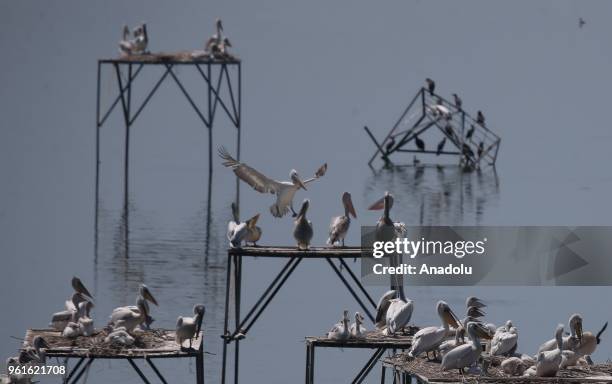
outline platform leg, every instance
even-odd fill
[[[240,310],[241,288],[241,278],[242,256],[236,256],[234,260],[236,265],[234,269],[235,273],[235,324],[236,328],[239,327],[240,321]],[[239,346],[240,340],[235,340],[235,350],[234,373],[234,383],[238,384],[239,380]]]
[[[229,342],[229,303],[230,292],[232,264],[232,260],[233,256],[228,254],[227,260],[226,273],[226,289],[225,302],[224,325],[224,332],[222,336],[223,340],[224,340],[223,345],[222,367],[221,380],[221,384],[225,384],[226,375],[227,359],[227,350]]]

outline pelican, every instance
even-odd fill
[[[80,293],[76,292],[72,296],[70,302],[66,302],[66,308],[70,307],[72,309],[68,309],[54,313],[52,316],[51,322],[49,326],[59,331],[63,331],[63,330],[70,321],[75,322],[79,320],[77,316],[78,310],[75,308],[78,308],[80,303],[88,300]]]
[[[562,350],[562,360],[559,367],[560,369],[564,369],[568,367],[575,366],[579,364],[580,356],[579,354],[571,350]]]
[[[425,149],[425,145],[424,141],[417,136],[415,134],[415,143],[417,147],[420,151],[424,151]]]
[[[300,189],[307,190],[305,185],[324,176],[327,170],[327,163],[323,164],[316,172],[314,177],[303,181],[300,178],[296,170],[291,170],[290,175],[290,181],[284,181],[282,182],[271,179],[249,166],[234,159],[227,151],[224,147],[220,147],[218,151],[220,157],[224,160],[223,165],[232,168],[236,176],[248,184],[260,193],[271,193],[277,196],[276,202],[270,207],[270,211],[274,217],[283,217],[290,209],[295,217],[297,214],[293,207],[293,198],[296,192]]]
[[[125,327],[116,327],[112,332],[108,334],[104,341],[107,343],[118,345],[125,347],[128,347],[133,345],[135,341],[134,337],[130,335]]]
[[[62,336],[66,338],[73,339],[78,337],[78,336],[82,335],[82,329],[80,324],[78,323],[73,322],[69,322],[66,326],[62,332]]]
[[[94,305],[91,301],[87,301],[79,304],[78,323],[81,329],[82,336],[92,336],[94,332],[94,325],[93,320],[90,316],[90,312]]]
[[[483,126],[485,125],[485,117],[482,111],[479,110],[477,113],[477,123]]]
[[[582,333],[582,339],[578,346],[573,350],[580,356],[589,356],[593,354],[601,341],[601,336],[606,329],[609,322],[606,322],[602,327],[600,331],[595,335],[589,331]]]
[[[387,335],[393,335],[397,332],[401,331],[409,322],[414,309],[413,301],[404,297],[402,288],[397,291],[397,297],[390,300],[386,315],[386,328],[383,332]]]
[[[504,326],[497,329],[491,342],[491,354],[493,355],[504,356],[513,355],[516,350],[517,346],[518,334],[516,327],[513,326],[511,321],[509,319]]]
[[[235,232],[237,226],[240,224],[238,207],[237,206],[235,202],[232,202],[231,206],[232,214],[232,220],[229,221],[227,231],[227,237],[230,242],[231,242]]]
[[[392,299],[396,298],[397,291],[392,289],[383,294],[379,300],[376,309],[377,311],[375,319],[375,324],[376,328],[380,329],[384,329],[386,326],[386,314]]]
[[[119,48],[121,53],[125,55],[137,54],[141,54],[145,52],[148,44],[148,35],[145,22],[135,28],[133,31],[133,39],[129,39],[129,29],[127,25],[124,26],[123,31],[123,37],[119,44]]]
[[[434,81],[430,78],[426,78],[425,80],[426,82],[427,88],[431,96],[433,94],[435,90],[435,86],[436,86]]]
[[[227,50],[228,47],[232,47],[232,46],[228,38],[226,37],[224,37],[219,47],[220,54],[226,56],[230,53]]]
[[[364,316],[357,312],[355,314],[355,321],[350,327],[349,331],[352,338],[360,339],[365,337],[366,328],[362,325],[364,320]]]
[[[344,310],[343,317],[340,322],[334,325],[327,335],[328,339],[337,340],[345,340],[349,338],[349,317],[348,319],[349,314],[347,310]]]
[[[556,376],[560,365],[562,362],[563,334],[563,325],[559,324],[556,329],[555,336],[557,344],[557,348],[551,351],[542,351],[538,353],[535,369],[535,375],[539,377],[547,377]]]
[[[443,301],[438,301],[436,308],[442,323],[441,327],[430,326],[420,330],[413,336],[413,344],[408,354],[411,357],[416,357],[424,352],[428,354],[433,350],[435,358],[435,352],[439,346],[444,340],[446,338],[449,331],[449,325],[451,325],[455,328],[459,328],[459,321],[447,303]],[[469,336],[470,334],[469,323],[468,325],[467,331]]]
[[[235,226],[231,235],[228,231],[228,236],[230,241],[230,245],[232,248],[236,248],[240,247],[243,241],[250,241],[254,243],[260,239],[261,233],[261,229],[255,225],[260,215],[261,214],[256,214],[256,215],[244,222],[236,225]]]
[[[570,330],[570,335],[563,337],[563,349],[574,349],[582,341],[584,336],[582,330],[582,316],[577,313],[571,315],[568,321],[568,325]],[[551,351],[557,348],[557,343],[556,338],[544,342],[538,349],[538,353],[545,351]]]
[[[461,110],[462,108],[462,101],[460,97],[455,93],[452,94],[452,95],[454,99],[454,103],[457,108],[457,109]]]
[[[313,230],[312,223],[306,218],[306,214],[309,207],[309,200],[305,199],[302,204],[302,206],[295,220],[294,224],[294,228],[293,235],[297,243],[298,249],[302,250],[306,250],[308,249],[313,236]]]
[[[465,330],[464,326],[460,326],[455,333],[455,338],[442,342],[438,348],[438,351],[442,357],[443,356],[450,351],[460,345],[464,344]]]
[[[344,192],[342,196],[342,201],[344,208],[344,215],[333,217],[330,226],[329,237],[326,243],[333,246],[336,242],[341,242],[343,248],[345,245],[345,237],[348,231],[350,224],[350,216],[356,217],[356,213],[352,201],[351,194],[348,192]]]
[[[383,197],[371,205],[367,210],[379,210],[383,209],[383,214],[376,224],[375,237],[377,241],[395,241],[396,238],[405,235],[406,231],[406,225],[402,222],[393,222],[390,217],[390,210],[394,203],[394,197],[387,191]]]
[[[470,322],[467,327],[467,333],[471,342],[466,344],[461,345],[448,352],[442,359],[441,366],[442,370],[458,369],[462,375],[464,368],[469,367],[478,361],[482,350],[480,338],[490,339],[491,336],[487,329],[478,323]]]
[[[479,308],[475,306],[471,306],[467,309],[466,313],[466,317],[460,322],[464,329],[465,327],[466,329],[468,321],[469,322],[480,322],[480,318],[486,315],[485,314],[480,308]]]
[[[201,304],[197,304],[193,308],[194,317],[178,317],[176,327],[176,342],[182,347],[182,345],[185,340],[189,340],[189,348],[192,349],[192,341],[195,336],[197,338],[200,332],[202,322],[205,312],[205,307]]]
[[[93,297],[85,286],[79,278],[75,276],[74,275],[71,281],[71,284],[75,292],[81,293],[83,295],[91,299],[93,299]]]
[[[137,308],[138,309],[134,310],[128,307],[124,307],[116,308],[113,312],[111,316],[111,321],[113,328],[124,327],[128,333],[133,331],[136,327],[145,322],[148,314],[147,309],[145,303],[145,299],[139,298],[137,302]]]
[[[518,357],[510,357],[502,361],[501,366],[502,370],[507,374],[513,376],[520,376],[524,373],[528,366]]]
[[[205,46],[205,50],[211,55],[218,52],[223,41],[222,35],[223,29],[221,18],[217,18],[215,22],[216,28],[216,33],[208,39]]]
[[[437,150],[436,155],[439,156],[441,152],[442,152],[446,142],[446,138],[443,138],[437,146]]]
[[[262,235],[262,231],[260,227],[256,225],[257,222],[261,214],[258,213],[247,221],[247,234],[244,240],[250,243],[254,246],[257,246],[257,241],[259,241]]]
[[[33,362],[45,365],[46,361],[46,349],[50,348],[49,344],[46,341],[42,336],[38,335],[32,339],[31,346],[26,347],[24,351],[27,357],[29,358],[25,359],[20,355],[19,362]],[[23,361],[27,359],[29,361]]]

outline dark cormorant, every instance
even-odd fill
[[[485,124],[485,118],[483,112],[479,110],[477,113],[477,123],[484,126]]]
[[[481,141],[478,146],[478,151],[477,149],[478,157],[480,158],[484,150],[484,142]]]
[[[475,126],[472,124],[466,135],[466,139],[470,139],[472,137],[475,130]]]
[[[470,159],[474,157],[474,153],[470,146],[465,143],[464,143],[462,148],[462,152],[467,158],[471,158]]]
[[[444,147],[446,142],[446,138],[443,138],[441,142],[438,144],[437,149],[436,155],[440,155]]]
[[[435,82],[430,78],[426,78],[426,82],[428,90],[431,96],[433,94],[435,90]]]
[[[419,138],[417,137],[419,136],[415,136],[415,143],[418,149],[422,151],[426,150],[425,149],[425,145],[424,141]]]
[[[460,110],[462,109],[462,101],[460,97],[455,93],[452,94],[452,95],[454,99],[455,106]]]

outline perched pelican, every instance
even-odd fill
[[[390,210],[394,203],[394,197],[387,191],[383,197],[371,205],[367,210],[379,210],[383,209],[383,214],[376,224],[375,237],[377,241],[395,241],[396,238],[405,235],[406,227],[403,222],[393,222],[390,217]]]
[[[203,304],[199,304],[194,306],[193,310],[194,316],[192,317],[178,317],[176,327],[176,342],[182,347],[183,342],[188,339],[189,341],[189,348],[192,349],[192,341],[194,337],[198,337],[201,327],[202,322],[205,312],[205,308]]]
[[[296,218],[294,223],[294,227],[293,236],[297,242],[297,246],[299,250],[304,250],[308,249],[313,236],[313,230],[312,223],[306,218],[306,214],[309,207],[309,200],[305,199],[299,212]]]
[[[415,143],[417,147],[420,151],[424,151],[425,149],[425,145],[424,141],[417,136],[415,134]]]
[[[562,362],[563,334],[563,325],[559,324],[556,329],[555,336],[557,343],[557,348],[551,351],[542,351],[538,353],[535,369],[535,375],[539,377],[547,377],[556,376],[560,365]]]
[[[350,216],[356,217],[356,213],[352,201],[351,194],[348,192],[344,192],[342,196],[342,201],[344,208],[344,215],[333,217],[330,226],[329,237],[326,243],[333,246],[336,242],[341,242],[343,248],[345,245],[345,237],[348,231],[350,224]]]
[[[501,366],[502,370],[507,374],[513,376],[522,376],[527,368],[527,365],[518,357],[510,357],[502,361]]]
[[[93,299],[93,297],[85,286],[79,278],[75,276],[74,275],[71,281],[71,284],[75,292],[81,293],[83,295],[91,299]]]
[[[456,107],[460,110],[462,109],[462,101],[460,97],[455,93],[452,94],[452,95],[454,99],[454,103]]]
[[[261,214],[258,213],[247,221],[247,234],[244,241],[250,243],[254,246],[257,246],[257,241],[259,241],[262,235],[262,231],[260,227],[256,225],[257,222]]]
[[[465,330],[464,326],[460,326],[455,333],[455,338],[442,342],[438,348],[438,351],[442,357],[451,350],[460,345],[464,344]]]
[[[362,325],[364,320],[364,316],[357,312],[355,314],[355,321],[350,327],[350,336],[357,339],[364,338],[365,336],[366,328]]]
[[[478,361],[482,350],[480,338],[490,339],[491,337],[490,333],[480,323],[470,322],[467,327],[467,333],[471,342],[466,344],[461,345],[446,353],[442,359],[441,366],[441,370],[459,369],[462,375],[464,368],[469,367]]]
[[[606,329],[609,322],[606,322],[602,327],[599,332],[595,335],[589,331],[582,333],[581,341],[578,346],[573,349],[579,356],[589,356],[593,354],[601,341],[601,336]]]
[[[381,297],[378,302],[376,309],[377,311],[375,319],[375,324],[376,328],[382,329],[386,327],[386,314],[391,302],[391,300],[395,298],[397,294],[397,290],[390,290],[385,293]]]
[[[449,331],[449,325],[451,325],[455,328],[459,328],[459,321],[447,303],[443,301],[438,301],[436,308],[442,323],[441,327],[430,326],[420,330],[413,336],[413,343],[408,355],[411,357],[416,357],[425,352],[428,356],[430,352],[434,352],[434,358],[437,349],[447,336]],[[467,331],[469,336],[470,334],[469,323],[468,325]]]
[[[479,110],[477,113],[477,123],[483,126],[485,125],[485,117],[482,111]]]
[[[435,86],[436,86],[434,81],[430,78],[426,78],[425,80],[426,82],[427,88],[431,96],[432,95],[433,95],[435,90]]]
[[[219,47],[220,54],[226,56],[224,55],[228,55],[229,53],[227,50],[228,47],[232,47],[232,46],[228,38],[226,37],[224,37]]]
[[[66,302],[66,308],[70,307],[72,309],[68,309],[54,313],[52,316],[51,322],[49,326],[59,331],[63,331],[63,330],[69,322],[75,322],[79,320],[77,316],[79,304],[88,300],[80,293],[76,292],[72,295],[70,302]]]
[[[224,161],[223,165],[232,168],[235,174],[242,180],[261,193],[271,193],[277,196],[276,202],[269,208],[272,215],[276,217],[283,217],[290,209],[295,216],[297,215],[293,207],[293,198],[295,194],[300,188],[306,190],[306,184],[318,179],[326,174],[327,164],[323,164],[317,171],[314,177],[303,181],[300,178],[296,170],[291,170],[290,175],[291,181],[280,182],[269,178],[249,166],[234,159],[227,151],[224,147],[220,147],[218,151],[220,156]]]
[[[344,310],[343,317],[340,322],[334,325],[327,335],[328,339],[337,340],[344,340],[348,339],[350,334],[349,331],[349,317],[348,319],[349,314],[347,310]]]
[[[467,133],[466,134],[466,139],[470,139],[473,135],[475,131],[475,127],[472,123],[471,126]]]
[[[148,314],[146,305],[145,304],[145,299],[139,298],[137,302],[137,309],[135,310],[128,307],[122,307],[114,309],[111,317],[111,321],[113,328],[118,328],[123,327],[128,332],[132,332],[136,327],[145,322]]]
[[[383,332],[387,335],[393,335],[397,332],[401,331],[409,322],[414,309],[414,305],[413,301],[404,297],[403,289],[399,289],[397,292],[397,297],[390,300],[388,308],[386,312],[386,328]]]
[[[562,350],[562,360],[559,367],[560,369],[564,369],[568,367],[575,366],[579,364],[580,356],[579,354],[571,350]]]
[[[228,231],[228,236],[230,241],[230,245],[232,248],[236,248],[240,247],[243,241],[249,241],[254,242],[258,241],[261,235],[261,229],[255,225],[260,215],[256,213],[256,215],[244,222],[238,224],[234,226],[234,231],[230,234]]]
[[[135,341],[134,337],[131,336],[127,331],[125,327],[117,327],[110,333],[109,333],[105,339],[105,342],[108,343],[118,345],[125,347],[128,347],[133,345]]]
[[[229,221],[227,231],[227,238],[230,242],[231,243],[233,237],[237,226],[240,224],[238,207],[237,206],[235,202],[232,202],[231,206],[232,214],[232,220]]]
[[[223,29],[221,18],[217,18],[215,22],[216,28],[216,33],[208,39],[205,46],[205,50],[211,55],[220,51],[220,47],[223,41],[222,35]]]
[[[124,55],[140,54],[145,53],[148,43],[148,35],[145,22],[135,28],[133,31],[133,37],[131,40],[129,35],[130,33],[129,29],[127,25],[124,26],[122,39],[119,44],[120,53]]]
[[[19,360],[20,363],[33,363],[46,364],[46,349],[50,348],[48,344],[42,336],[38,335],[32,339],[31,345],[25,348],[20,355]]]
[[[437,146],[437,150],[436,155],[439,156],[443,150],[444,147],[446,142],[446,138],[443,138]]]
[[[563,337],[563,349],[569,349],[574,350],[577,346],[577,345],[582,343],[584,335],[582,329],[582,316],[577,313],[571,315],[568,321],[568,325],[570,330],[570,335]],[[539,347],[538,352],[551,351],[557,348],[557,342],[556,338],[547,341]]]
[[[518,333],[516,327],[513,326],[511,321],[509,319],[504,326],[497,329],[491,342],[491,354],[499,356],[506,356],[513,355],[517,348]]]
[[[79,312],[77,315],[78,319],[78,323],[81,329],[82,336],[92,336],[94,332],[94,324],[93,320],[90,316],[90,312],[94,305],[91,301],[87,301],[79,304]]]
[[[73,322],[69,322],[62,332],[62,336],[68,338],[72,339],[76,338],[81,335],[82,335],[82,329],[80,324],[78,323]]]

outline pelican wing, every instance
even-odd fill
[[[395,297],[397,293],[396,290],[389,290],[380,298],[377,304],[376,310],[377,310],[375,321],[377,327],[380,328],[384,327],[386,323],[386,314],[390,304],[390,300]]]
[[[220,157],[224,160],[223,165],[232,168],[234,172],[239,178],[261,193],[271,193],[276,194],[280,190],[281,184],[278,182],[269,178],[253,168],[234,159],[224,147],[220,147],[218,151]]]
[[[507,353],[513,349],[516,345],[519,334],[507,332],[497,332],[494,337],[491,343],[491,353],[494,355],[503,355]]]

